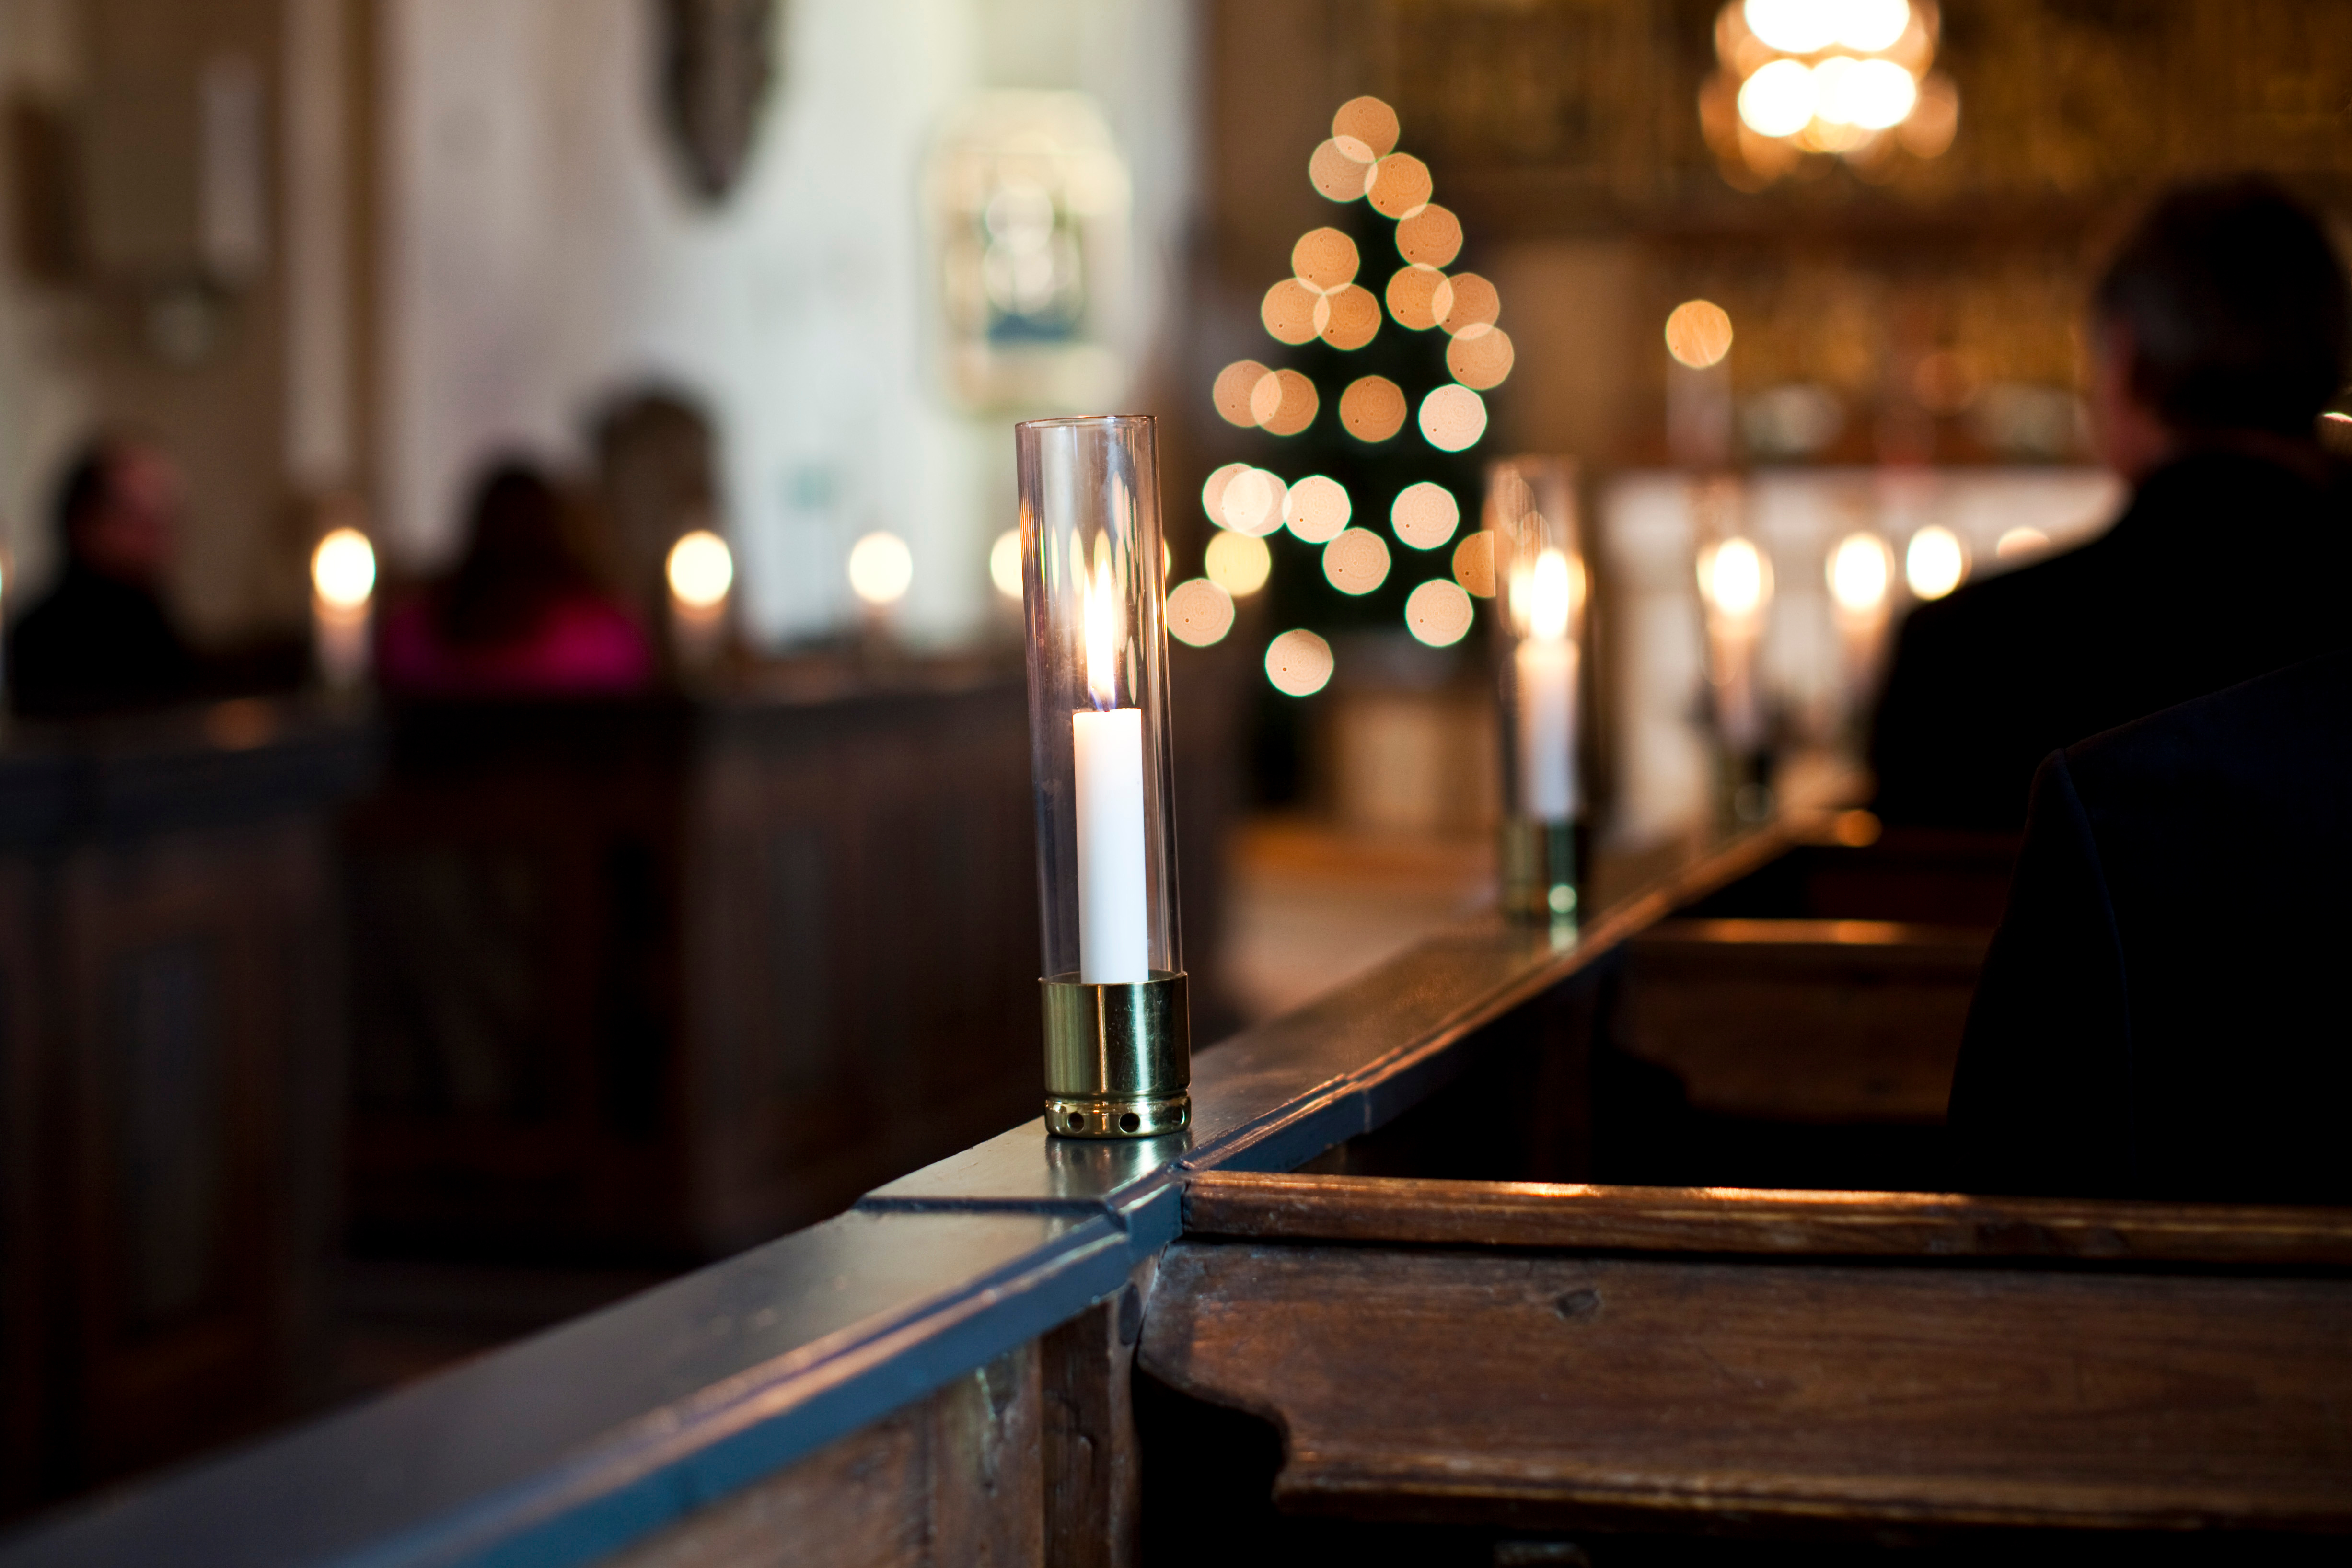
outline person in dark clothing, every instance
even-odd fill
[[[179,478],[168,458],[152,445],[119,436],[98,442],[70,467],[59,489],[55,516],[65,563],[56,584],[8,630],[5,674],[13,706],[20,714],[67,717],[153,707],[184,699],[195,690],[200,667],[159,595],[159,585],[171,559],[181,504]]]
[[[2352,944],[2352,651],[2311,660],[2053,752],[2038,773],[2016,878],[1970,1012],[1950,1100],[1949,1123],[1961,1184],[1970,1190],[2032,1194],[2339,1204],[2352,1201],[2352,1152],[2343,1127],[2352,1099],[2352,1015],[2344,1008],[2345,955]]]
[[[2315,435],[2317,414],[2343,385],[2352,348],[2352,313],[2342,264],[2315,219],[2267,181],[2250,179],[2180,189],[2158,205],[2112,261],[2094,298],[2092,428],[2101,458],[2137,488],[2127,510],[2107,534],[2076,551],[1973,585],[1913,611],[1902,631],[1873,730],[1878,815],[1894,824],[2013,830],[2021,824],[2035,767],[2053,749],[2352,641],[2352,478],[2323,452]]]

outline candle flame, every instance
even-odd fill
[[[1097,706],[1107,710],[1116,705],[1118,663],[1121,642],[1120,608],[1115,592],[1111,565],[1107,553],[1097,563],[1091,584],[1082,582],[1087,683]]]
[[[1554,548],[1541,551],[1533,566],[1528,587],[1528,631],[1534,638],[1555,642],[1566,638],[1574,596],[1570,563],[1564,552]]]
[[[1701,591],[1716,610],[1727,616],[1740,618],[1758,613],[1769,596],[1771,586],[1769,564],[1758,547],[1747,539],[1733,536],[1702,553],[1698,563]]]

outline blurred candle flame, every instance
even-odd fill
[[[1563,640],[1567,635],[1573,598],[1571,570],[1567,556],[1558,549],[1546,549],[1539,552],[1530,575],[1528,624],[1531,637],[1549,643]]]
[[[340,610],[352,610],[368,602],[376,578],[375,554],[366,537],[353,528],[339,528],[327,534],[315,548],[311,562],[312,583],[320,601]]]
[[[1107,710],[1116,706],[1117,675],[1121,639],[1119,606],[1116,598],[1110,563],[1107,556],[1097,561],[1091,583],[1083,584],[1085,636],[1088,686],[1097,706]]]

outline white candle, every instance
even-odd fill
[[[1515,651],[1519,736],[1520,795],[1524,815],[1536,820],[1559,821],[1571,819],[1578,808],[1574,751],[1578,647],[1568,636],[1574,590],[1570,563],[1561,551],[1545,550],[1538,556],[1525,585],[1528,635]]]
[[[1137,706],[1114,707],[1121,638],[1118,610],[1108,562],[1103,562],[1086,593],[1086,639],[1089,688],[1104,707],[1073,716],[1080,982],[1092,984],[1139,984],[1150,978],[1146,875],[1142,711]]]

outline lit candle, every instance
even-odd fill
[[[314,646],[319,669],[328,687],[340,691],[353,689],[364,679],[368,668],[372,596],[376,574],[375,553],[364,535],[355,529],[342,526],[328,533],[314,550],[311,563]]]
[[[1083,589],[1085,648],[1088,689],[1096,709],[1073,714],[1080,983],[1091,984],[1140,984],[1150,979],[1146,870],[1142,713],[1138,706],[1117,706],[1118,672],[1124,641],[1121,614],[1107,555]]]
[[[1515,651],[1519,723],[1521,797],[1526,816],[1541,822],[1572,819],[1577,808],[1573,750],[1578,649],[1568,635],[1574,595],[1570,563],[1561,550],[1545,549],[1538,554],[1526,585],[1528,633]]]
[[[723,648],[727,606],[733,572],[731,552],[723,539],[707,529],[696,529],[682,535],[674,544],[666,560],[674,650],[681,666],[697,670],[714,663]]]

